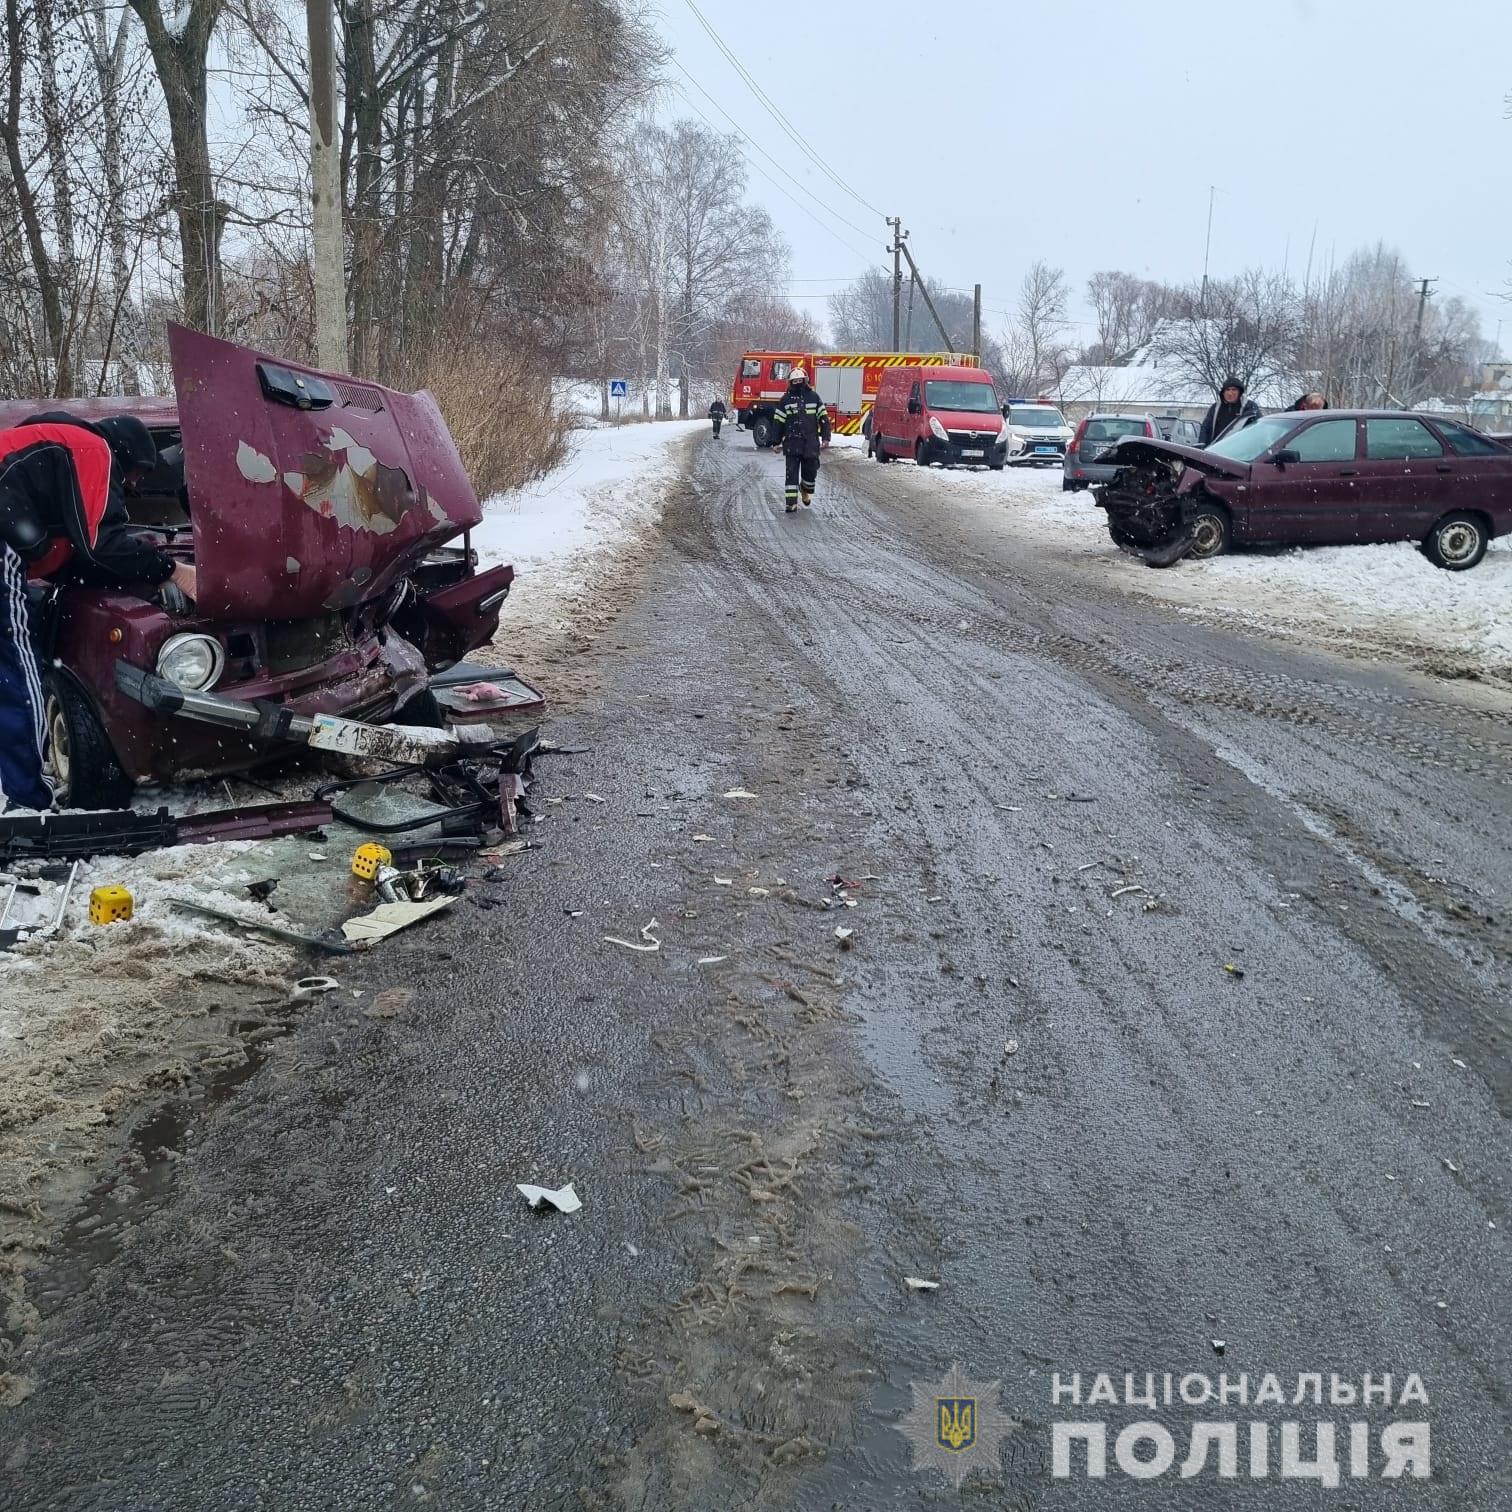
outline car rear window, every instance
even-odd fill
[[[1463,455],[1501,454],[1504,450],[1488,438],[1469,428],[1454,422],[1438,421],[1438,428],[1456,452]]]
[[[1374,419],[1366,421],[1366,457],[1370,460],[1405,460],[1442,456],[1444,447],[1421,421],[1407,418],[1394,419]]]
[[[1089,421],[1083,438],[1084,442],[1107,442],[1133,435],[1143,436],[1148,434],[1145,420],[1130,418],[1116,418],[1114,419],[1094,419]]]

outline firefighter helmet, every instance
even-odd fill
[[[808,376],[805,368],[800,364],[792,369],[790,376],[790,383],[795,384],[806,383]]]

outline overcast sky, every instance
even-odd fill
[[[1436,277],[1439,296],[1463,295],[1481,310],[1484,335],[1512,346],[1512,308],[1494,297],[1512,274],[1512,128],[1503,98],[1512,90],[1512,0],[1245,0],[1167,0],[1159,6],[1103,0],[881,0],[761,5],[695,0],[706,19],[796,131],[857,197],[836,185],[786,137],[682,0],[657,0],[674,60],[665,116],[702,114],[728,132],[726,111],[768,155],[747,143],[751,188],[793,248],[793,296],[823,318],[823,292],[886,257],[884,215],[901,214],[922,272],[956,287],[982,282],[989,328],[1001,327],[1026,267],[1037,257],[1065,268],[1082,320],[1086,275],[1110,267],[1181,283],[1202,275],[1210,185],[1215,185],[1210,268],[1216,277],[1259,263],[1303,274],[1315,237],[1314,268],[1379,238],[1400,249],[1413,275]]]

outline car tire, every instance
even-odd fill
[[[1424,552],[1435,566],[1447,571],[1466,571],[1479,564],[1487,551],[1489,533],[1484,520],[1472,514],[1454,513],[1444,517],[1434,525],[1423,545]]]
[[[880,463],[888,463],[895,460],[883,447],[878,440],[874,445],[873,454],[876,460]]]
[[[1004,470],[1005,462],[1001,461],[989,461],[988,466],[991,471],[1000,471]]]
[[[772,425],[770,419],[764,416],[760,416],[752,422],[751,431],[754,443],[757,449],[762,450],[768,449],[771,444]]]
[[[125,773],[91,703],[68,677],[51,672],[46,679],[44,708],[49,745],[45,769],[55,786],[55,802],[58,807],[93,809],[115,809],[127,806],[135,785]]]
[[[1210,501],[1195,506],[1188,518],[1187,524],[1194,537],[1194,544],[1188,555],[1198,559],[1209,559],[1225,553],[1230,549],[1232,534],[1231,518],[1226,508]]]
[[[925,440],[921,439],[916,442],[914,459],[918,467],[929,467],[929,448]]]

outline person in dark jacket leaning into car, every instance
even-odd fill
[[[1229,377],[1224,383],[1214,404],[1210,406],[1201,424],[1199,434],[1199,446],[1206,447],[1240,422],[1247,422],[1260,416],[1260,408],[1252,401],[1244,399],[1244,383],[1236,377]]]
[[[190,601],[195,597],[194,567],[177,562],[148,538],[130,529],[125,494],[158,464],[158,451],[146,426],[139,418],[129,415],[110,416],[97,422],[85,421],[65,411],[49,411],[27,418],[25,425],[73,426],[101,437],[109,448],[112,462],[106,506],[89,559],[77,559],[72,568],[82,580],[93,583],[138,582],[157,587],[169,582]]]
[[[773,413],[774,449],[781,448],[786,456],[785,511],[795,512],[800,500],[805,508],[811,505],[822,448],[829,446],[831,427],[827,407],[815,390],[808,385],[806,370],[800,366],[793,370],[782,402]]]
[[[156,463],[157,453],[147,428],[132,416],[113,417],[97,425],[54,411],[0,432],[0,809],[14,806],[45,810],[53,798],[43,774],[47,738],[42,677],[33,636],[27,586],[29,580],[48,579],[63,571],[94,582],[138,582],[154,586],[170,584],[191,598],[195,587],[193,571],[128,529],[124,487]]]

